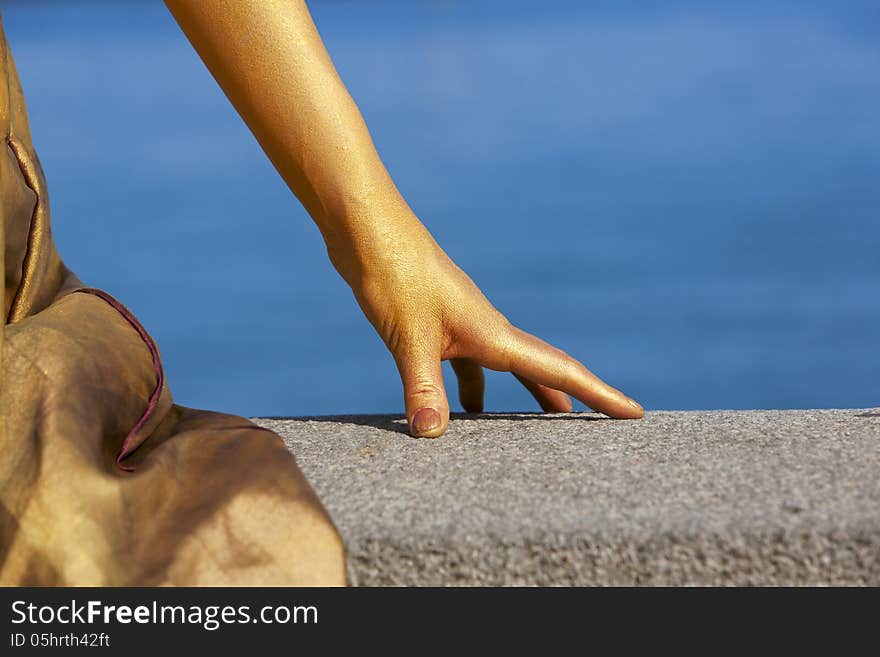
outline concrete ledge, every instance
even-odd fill
[[[481,585],[880,584],[880,410],[653,412],[640,421],[615,421],[596,415],[485,414],[455,416],[445,437],[435,440],[409,438],[404,420],[395,416],[353,416],[254,420],[282,435],[348,542],[350,579],[356,585]]]

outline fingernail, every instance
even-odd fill
[[[412,425],[413,433],[418,435],[423,434],[435,429],[440,426],[441,420],[439,413],[432,408],[425,407],[418,410],[413,414]]]
[[[628,402],[631,407],[636,411],[640,413],[641,413],[645,412],[641,405],[636,402],[636,401],[632,399],[628,399]]]

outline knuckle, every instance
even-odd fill
[[[440,388],[432,383],[417,383],[409,390],[409,395],[412,397],[435,397],[441,394]]]
[[[499,322],[491,327],[492,335],[492,341],[497,351],[501,354],[507,355],[513,352],[513,347],[515,343],[515,328],[506,318],[503,322]]]
[[[562,380],[567,381],[573,381],[579,378],[583,374],[583,369],[579,362],[573,359],[563,352],[559,352],[562,354],[562,359],[559,366],[559,373]]]
[[[579,365],[578,361],[565,351],[554,347],[554,353],[559,360],[564,363],[566,367],[577,369]]]
[[[413,399],[441,397],[443,392],[438,385],[428,381],[415,381],[407,391],[407,397]]]
[[[391,321],[383,321],[380,330],[380,334],[384,341],[388,349],[392,354],[396,355],[400,353],[404,344],[404,336],[397,322]]]

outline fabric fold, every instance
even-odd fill
[[[279,436],[238,416],[175,405],[155,341],[133,313],[108,292],[84,284],[63,264],[52,238],[47,184],[33,145],[20,83],[0,20],[0,127],[6,139],[6,155],[0,159],[0,268],[5,273],[4,322],[0,322],[0,585],[194,585],[344,585],[346,556],[337,530]],[[75,218],[87,231],[88,217]]]

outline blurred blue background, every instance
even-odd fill
[[[564,349],[651,409],[858,407],[880,405],[880,10],[870,2],[682,2],[530,3],[507,0],[471,2],[310,2],[313,15],[344,80],[363,111],[381,153],[406,198],[447,251],[514,323]],[[49,181],[55,234],[63,257],[85,282],[109,290],[131,308],[158,340],[177,402],[254,416],[402,411],[401,388],[393,362],[327,260],[319,234],[195,55],[161,2],[28,2],[3,2],[6,31],[26,89],[35,141]],[[538,408],[510,375],[488,374],[487,411]],[[454,379],[446,379],[456,409]]]

